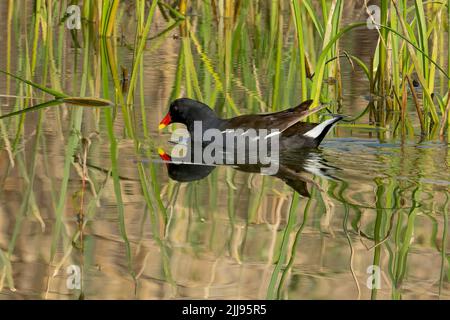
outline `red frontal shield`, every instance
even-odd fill
[[[167,113],[167,114],[162,120],[159,125],[159,128],[160,130],[164,128],[171,123],[171,118],[170,113]]]

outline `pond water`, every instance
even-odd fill
[[[190,37],[183,37],[178,26],[153,39],[170,25],[157,9],[145,50],[131,111],[136,137],[127,136],[123,108],[116,108],[114,125],[110,128],[105,110],[65,105],[27,114],[22,125],[19,117],[2,120],[0,154],[0,299],[77,299],[81,296],[87,299],[371,299],[450,299],[450,285],[448,219],[450,200],[450,154],[447,141],[438,138],[422,139],[412,100],[407,102],[414,133],[397,130],[399,114],[382,114],[381,118],[369,112],[357,120],[357,124],[371,124],[365,128],[343,123],[330,132],[318,149],[301,159],[292,156],[288,162],[311,168],[302,173],[310,196],[294,196],[293,189],[279,178],[241,171],[228,166],[219,166],[203,179],[182,183],[169,179],[166,165],[159,160],[157,147],[169,149],[170,129],[158,132],[158,124],[167,111],[171,98],[186,96],[212,102],[223,115],[233,116],[232,109],[219,88],[226,86],[231,98],[242,113],[260,112],[272,102],[274,68],[265,38],[249,25],[250,38],[259,36],[262,48],[243,46],[229,57],[226,20],[213,21],[196,2],[189,11]],[[73,95],[104,97],[114,101],[114,81],[107,70],[109,97],[105,94],[102,70],[101,42],[83,22],[82,30],[72,34],[60,23],[51,28],[53,47],[40,36],[34,52],[32,45],[32,1],[21,1],[9,20],[7,0],[0,3],[0,28],[9,32],[0,34],[0,69],[25,77],[32,54],[36,52],[35,82],[46,78],[46,85]],[[362,71],[341,61],[343,101],[337,111],[354,119],[370,104],[381,105],[380,100],[370,98],[369,83]],[[291,50],[295,36],[286,6],[281,62],[283,82],[280,88],[280,109],[301,103],[298,76],[290,77]],[[125,2],[120,9],[121,18],[112,46],[117,67],[123,66],[131,74],[134,51],[135,18],[133,6]],[[50,98],[34,91],[32,102],[24,99],[32,93],[27,87],[0,75],[0,107],[3,115],[18,106],[36,104]],[[364,29],[345,37],[341,42],[342,49],[369,62],[377,43],[377,31]],[[365,19],[359,10],[345,10],[342,24]],[[335,88],[331,81],[324,89],[329,99],[334,100]],[[84,227],[79,225],[80,211],[83,215]],[[111,148],[111,133],[117,143]],[[269,18],[263,15],[261,19],[269,24]],[[78,120],[81,131],[74,130]],[[76,48],[74,36],[81,47]],[[5,59],[9,50],[10,62]]]

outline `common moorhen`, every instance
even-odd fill
[[[277,129],[281,132],[280,141],[280,148],[314,148],[318,146],[325,136],[335,123],[343,118],[339,115],[334,115],[333,118],[326,120],[321,123],[309,123],[299,121],[307,116],[321,109],[325,108],[325,105],[321,105],[313,109],[309,109],[312,100],[306,101],[295,107],[285,110],[273,113],[263,114],[252,114],[239,116],[228,119],[222,119],[218,117],[214,111],[204,103],[194,100],[186,98],[180,98],[171,103],[169,111],[159,124],[159,130],[172,123],[180,123],[185,124],[192,138],[194,130],[194,121],[202,121],[202,128],[203,132],[208,129],[218,129],[222,131],[229,129]]]

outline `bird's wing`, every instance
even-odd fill
[[[225,129],[235,129],[239,128],[246,129],[278,129],[281,133],[310,115],[326,107],[325,105],[321,105],[313,109],[308,109],[312,102],[312,100],[308,100],[296,107],[274,113],[266,114],[256,114],[239,116],[227,120]]]

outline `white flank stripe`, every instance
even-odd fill
[[[306,136],[314,139],[320,136],[320,135],[323,131],[325,129],[337,119],[335,118],[331,118],[333,119],[329,119],[321,123],[315,127],[304,134],[304,136]]]
[[[265,137],[266,141],[267,139],[280,134],[281,132],[280,131],[276,131],[276,132],[271,133]]]

